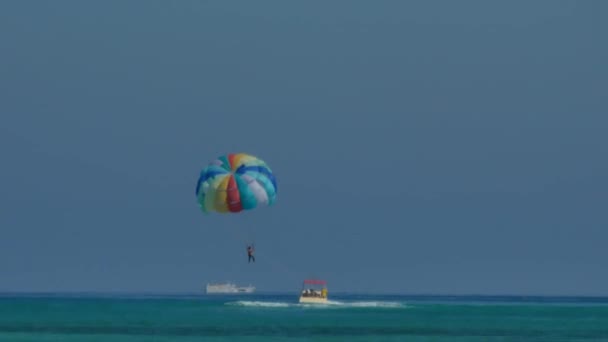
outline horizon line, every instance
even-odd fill
[[[27,296],[27,295],[42,296],[46,295],[55,296],[65,295],[70,296],[86,295],[90,296],[101,295],[123,295],[146,296],[192,296],[209,297],[226,295],[233,296],[277,295],[297,295],[299,291],[275,290],[265,290],[259,291],[249,294],[207,294],[204,290],[195,292],[187,291],[138,291],[118,290],[114,291],[110,290],[71,290],[49,291],[0,290],[0,297],[4,297],[12,295]],[[501,293],[489,294],[467,293],[440,293],[390,292],[372,291],[368,292],[358,291],[333,291],[332,294],[343,295],[365,295],[419,297],[494,297],[512,298],[516,297],[523,298],[583,298],[608,299],[608,294],[509,294]]]

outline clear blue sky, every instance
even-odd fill
[[[608,84],[607,3],[603,1],[265,1],[0,1],[0,291],[91,291],[200,292],[206,281],[229,280],[256,285],[260,290],[298,290],[304,277],[325,277],[332,291],[434,293],[608,295]],[[198,209],[194,191],[200,169],[220,154],[243,151],[262,157],[275,172],[279,189],[277,205],[238,216],[203,215]],[[249,238],[256,241],[258,263],[248,265],[244,245]]]

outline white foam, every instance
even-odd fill
[[[365,301],[361,302],[353,302],[341,303],[341,305],[349,307],[360,307],[381,308],[400,308],[405,307],[405,303],[395,302],[372,301]]]
[[[397,302],[373,301],[349,302],[333,301],[329,300],[325,303],[319,304],[318,303],[312,304],[306,304],[282,302],[247,301],[228,302],[226,305],[250,307],[284,308],[291,307],[316,308],[404,308],[406,307],[405,303]]]
[[[234,302],[229,302],[225,304],[228,305],[240,306],[251,307],[270,307],[274,308],[281,307],[287,307],[295,305],[295,304],[288,303],[282,302],[272,302],[252,301],[238,301]]]
[[[333,301],[327,301],[327,303],[321,305],[336,307],[355,308],[404,308],[406,304],[398,302],[373,301],[348,302]],[[311,304],[314,305],[320,305],[318,304]]]

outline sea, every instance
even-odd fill
[[[608,298],[576,297],[455,296],[330,294],[332,300],[326,305],[298,304],[295,294],[261,293],[259,294],[225,295],[77,294],[0,294],[0,341],[98,341],[121,342],[152,341],[407,341],[608,341]]]

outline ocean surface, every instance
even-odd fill
[[[331,302],[327,305],[299,305],[294,295],[278,294],[261,294],[230,296],[186,295],[111,295],[89,294],[74,295],[48,294],[40,295],[0,294],[0,341],[256,341],[608,341],[608,298],[495,297],[459,296],[395,296],[330,294]]]

